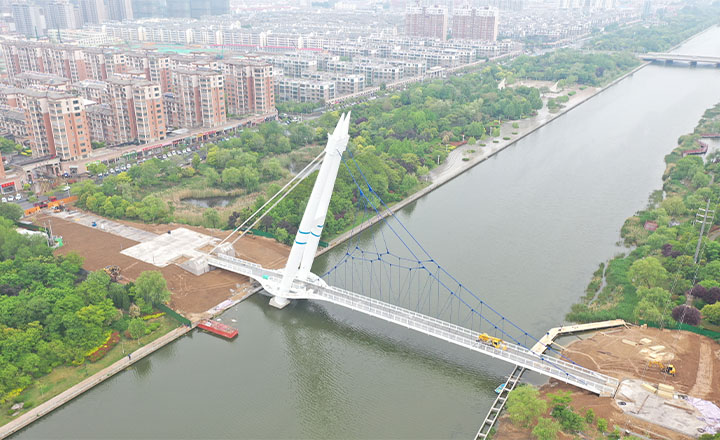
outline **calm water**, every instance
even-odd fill
[[[268,306],[266,297],[256,296],[223,315],[223,321],[235,319],[241,335],[231,343],[199,332],[181,339],[24,430],[15,438],[466,438],[472,438],[494,397],[493,390],[510,370],[510,366],[361,315],[317,303],[295,303],[280,312]],[[597,265],[621,250],[615,245],[623,220],[645,205],[650,192],[660,187],[664,155],[672,149],[678,136],[691,130],[705,109],[720,100],[720,70],[649,66],[404,210],[399,216],[438,261],[491,304],[536,335],[561,323],[572,302],[578,300]],[[716,29],[687,44],[695,52],[720,56],[720,30]],[[332,255],[317,263],[316,272],[322,273],[327,260],[337,259]],[[538,382],[540,377],[527,375],[526,379]]]
[[[199,207],[206,208],[225,207],[235,200],[235,198],[231,198],[219,196],[214,197],[194,198],[189,198],[183,199],[180,201]]]

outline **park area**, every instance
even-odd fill
[[[508,398],[508,409],[500,419],[495,440],[516,440],[542,437],[534,430],[539,424],[544,428],[556,421],[562,431],[548,438],[575,439],[582,432],[582,438],[612,438],[616,427],[621,434],[626,430],[639,436],[667,439],[684,439],[695,438],[703,433],[697,428],[706,429],[706,423],[698,419],[703,416],[690,402],[697,398],[720,406],[720,344],[707,337],[692,332],[638,327],[598,332],[591,336],[568,343],[562,354],[580,365],[619,379],[622,383],[615,398],[597,396],[553,379],[538,390],[537,398],[546,401],[544,411],[530,421],[512,420],[511,402]],[[657,363],[650,364],[651,360],[660,362],[666,366],[672,364],[676,370],[675,377],[664,373]],[[656,390],[670,390],[672,397]],[[639,381],[655,388],[655,392],[645,387]]]

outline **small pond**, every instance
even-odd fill
[[[182,199],[182,202],[190,204],[196,206],[206,208],[226,207],[236,199],[234,197],[216,196],[214,197],[192,198],[188,198]]]

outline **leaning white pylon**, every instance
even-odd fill
[[[274,296],[269,303],[275,307],[283,309],[289,302],[287,296],[290,291],[293,280],[299,277],[305,279],[311,276],[310,269],[313,262],[328,209],[330,200],[341,161],[341,157],[346,148],[349,138],[350,112],[341,116],[333,133],[329,136],[325,151],[325,156],[297,232],[280,284],[275,292],[269,291]]]

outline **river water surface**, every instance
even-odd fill
[[[257,295],[222,315],[223,322],[234,319],[241,336],[230,342],[200,332],[182,338],[20,432],[15,438],[420,438],[472,438],[495,396],[493,391],[511,370],[509,365],[359,314],[318,303],[297,302],[280,311],[267,306],[267,298]],[[571,304],[580,298],[597,264],[623,250],[616,245],[623,220],[645,205],[650,192],[660,187],[664,156],[675,146],[678,136],[692,130],[704,110],[720,101],[720,69],[652,66],[643,69],[403,210],[399,216],[437,261],[490,304],[537,336],[561,323]],[[720,29],[714,29],[695,38],[677,50],[720,56]],[[336,261],[338,249],[318,260],[314,272],[323,273],[328,261]],[[525,379],[538,383],[542,379],[529,373]]]

